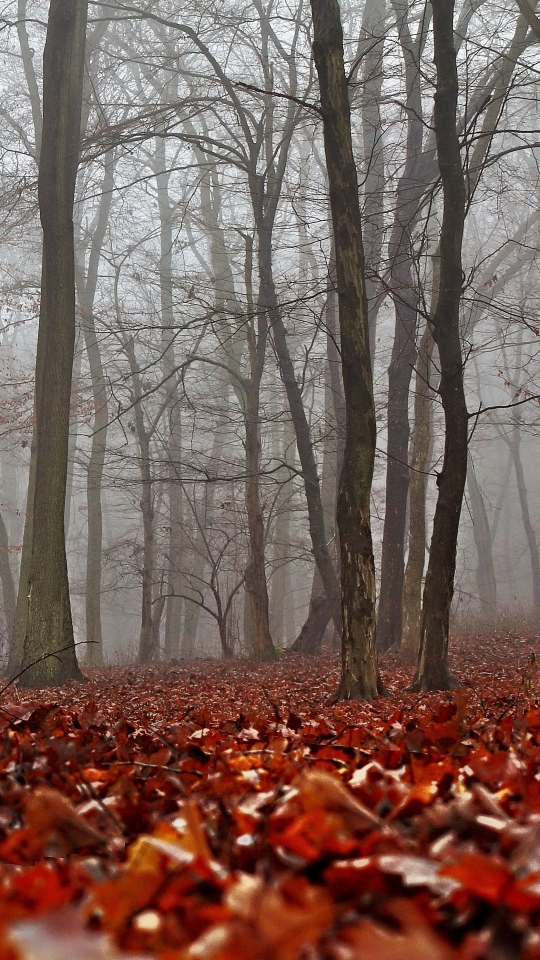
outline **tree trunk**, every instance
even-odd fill
[[[0,580],[2,587],[2,593],[4,616],[6,627],[6,635],[8,646],[11,642],[15,618],[17,597],[14,579],[10,563],[9,543],[8,532],[2,515],[0,512]]]
[[[418,217],[420,196],[425,189],[418,172],[418,163],[422,154],[423,124],[420,58],[427,22],[423,17],[417,38],[413,41],[408,27],[409,5],[401,0],[393,0],[393,4],[405,66],[408,123],[405,169],[397,188],[395,217],[388,252],[391,274],[390,284],[395,306],[395,329],[392,353],[388,374],[386,499],[381,564],[381,581],[377,628],[378,649],[387,652],[399,648],[402,637],[402,609],[405,537],[410,473],[408,464],[410,432],[409,417],[409,397],[410,381],[416,358],[416,336],[418,301],[413,236]]]
[[[276,424],[273,435],[273,460],[284,465],[273,474],[279,486],[275,499],[273,533],[274,550],[273,555],[273,571],[271,581],[270,613],[271,631],[277,649],[287,647],[287,638],[285,628],[285,609],[290,600],[290,535],[291,501],[294,492],[289,465],[294,462],[295,437],[291,422],[287,421],[283,424]]]
[[[36,364],[35,411],[35,490],[31,506],[32,520],[28,576],[20,581],[17,614],[17,629],[22,637],[24,674],[19,682],[32,687],[58,684],[66,680],[81,677],[74,648],[65,545],[64,522],[72,372],[75,335],[75,299],[73,206],[79,151],[86,30],[87,0],[51,0],[44,56],[43,106],[43,133],[38,182],[39,205],[43,234],[42,290]]]
[[[180,648],[184,585],[182,569],[183,539],[183,510],[181,476],[181,456],[182,440],[180,403],[176,390],[172,390],[176,364],[174,344],[175,338],[173,300],[173,224],[171,204],[169,196],[169,175],[166,168],[165,141],[161,136],[156,139],[155,166],[160,222],[160,262],[159,266],[163,355],[162,366],[166,396],[167,439],[169,520],[167,590],[165,625],[164,655],[166,660],[178,659]]]
[[[411,474],[409,496],[409,532],[407,564],[405,570],[403,593],[403,620],[400,658],[403,663],[414,664],[419,651],[422,587],[426,549],[426,508],[427,474],[431,441],[431,400],[430,381],[434,340],[430,328],[426,325],[418,350],[414,415],[414,429],[411,460]]]
[[[368,303],[368,318],[370,341],[370,355],[373,367],[375,358],[377,317],[386,293],[379,279],[384,236],[385,158],[384,149],[383,124],[381,113],[383,79],[384,44],[387,33],[386,14],[386,0],[366,0],[363,13],[361,36],[356,60],[362,66],[361,102],[362,135],[364,166],[362,171],[363,187],[363,235],[366,265],[366,292]]]
[[[208,482],[205,487],[204,500],[204,522],[195,524],[192,559],[190,570],[191,577],[186,579],[185,592],[188,599],[190,594],[189,580],[202,587],[207,560],[205,553],[204,530],[211,528],[214,521],[216,483]],[[228,384],[223,372],[218,368],[216,372],[217,386],[216,394],[222,399],[219,418],[215,429],[211,454],[208,467],[212,473],[217,473],[226,439],[226,434],[229,411],[229,393]],[[197,602],[186,602],[181,647],[181,657],[190,660],[194,658],[198,623],[201,607]],[[199,509],[194,499],[193,510]]]
[[[114,160],[112,154],[106,154],[104,172],[96,225],[92,238],[86,276],[82,264],[77,272],[79,296],[82,316],[81,324],[90,370],[94,416],[92,428],[92,442],[87,471],[88,538],[87,549],[85,594],[86,632],[87,641],[86,662],[88,666],[98,667],[103,665],[103,646],[101,604],[101,592],[103,525],[101,491],[107,439],[108,415],[107,381],[103,367],[100,346],[95,327],[94,305],[101,254],[109,220],[114,182]]]
[[[252,646],[250,653],[254,659],[263,660],[275,659],[276,653],[270,632],[269,621],[269,605],[265,563],[265,530],[260,495],[260,456],[261,452],[259,414],[259,384],[252,379],[246,384],[245,439],[246,473],[245,496],[249,536],[249,558],[245,573],[245,588],[247,592],[251,620]]]
[[[342,673],[338,694],[341,699],[372,698],[383,690],[379,675],[375,642],[375,576],[370,517],[370,497],[374,463],[376,429],[369,344],[368,315],[357,179],[352,147],[349,99],[343,59],[343,37],[338,3],[334,0],[311,0],[314,31],[313,50],[319,81],[336,258],[336,268],[346,420],[345,454],[338,495],[337,522],[340,539],[342,620],[343,624],[342,653]]]
[[[521,440],[519,424],[514,424],[512,438],[509,445],[513,461],[523,524],[529,551],[531,567],[533,591],[533,602],[535,611],[540,610],[540,563],[538,545],[535,532],[531,522],[528,501],[528,496],[521,457],[520,446]]]
[[[448,640],[450,607],[453,594],[458,532],[467,468],[467,439],[468,417],[465,399],[459,323],[459,311],[463,280],[461,253],[466,206],[466,193],[461,160],[457,123],[458,78],[453,25],[454,0],[433,0],[434,56],[437,74],[434,117],[437,154],[443,190],[443,216],[440,239],[440,283],[436,310],[431,322],[439,353],[441,374],[439,390],[445,417],[445,443],[443,467],[437,479],[438,493],[423,601],[420,651],[412,690],[449,689],[458,685],[448,670]]]
[[[324,593],[319,592],[311,600],[308,616],[298,636],[290,648],[291,652],[306,654],[311,656],[320,654],[325,632],[331,617],[331,611],[330,604]]]
[[[472,458],[469,451],[468,459],[467,480],[467,486],[472,517],[474,538],[477,554],[477,570],[476,575],[478,596],[480,603],[481,616],[491,623],[496,614],[497,606],[497,589],[493,561],[489,523],[483,497],[475,473]]]
[[[319,477],[308,423],[299,386],[289,352],[285,327],[279,310],[272,279],[273,301],[270,314],[270,321],[282,379],[286,390],[290,412],[295,431],[298,453],[301,465],[308,510],[309,527],[314,558],[319,571],[326,595],[329,600],[336,629],[341,633],[341,617],[338,579],[327,542]]]

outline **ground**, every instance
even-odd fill
[[[370,703],[331,703],[339,672],[338,657],[287,657],[272,665],[200,661],[168,667],[116,668],[90,674],[86,683],[29,693],[10,685],[0,699],[0,960],[118,960],[122,957],[190,960],[540,960],[540,673],[537,669],[538,636],[517,637],[460,637],[452,643],[452,669],[464,685],[458,692],[421,695],[402,692],[413,672],[387,657],[381,671],[392,696]]]

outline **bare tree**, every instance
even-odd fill
[[[16,630],[22,650],[21,667],[28,667],[21,680],[28,686],[52,685],[80,675],[74,648],[65,546],[64,519],[72,371],[75,334],[75,300],[73,204],[79,152],[87,7],[86,0],[51,0],[44,57],[43,128],[39,170],[39,198],[43,237],[42,295],[36,367],[35,424],[35,486],[30,504],[31,541],[28,577],[20,579]]]
[[[313,49],[320,85],[321,105],[334,237],[346,418],[346,433],[344,463],[339,486],[337,518],[340,540],[343,635],[342,644],[342,673],[338,696],[343,699],[372,698],[383,691],[378,671],[375,643],[375,576],[370,517],[370,497],[375,451],[375,418],[369,345],[368,316],[357,178],[352,146],[350,110],[343,56],[343,36],[337,0],[311,0],[314,32]]]

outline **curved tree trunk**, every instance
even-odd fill
[[[458,684],[448,670],[448,640],[450,607],[453,594],[458,532],[467,468],[468,415],[465,400],[459,322],[459,312],[463,280],[461,255],[466,206],[466,196],[457,126],[458,79],[453,24],[454,0],[433,0],[434,56],[437,74],[434,117],[438,162],[442,181],[444,202],[439,251],[440,259],[440,280],[437,306],[432,321],[433,335],[439,351],[441,374],[439,390],[445,417],[445,445],[443,466],[437,480],[439,490],[435,513],[430,553],[423,600],[420,649],[415,678],[412,685],[413,690],[448,689]]]
[[[87,0],[51,0],[44,57],[43,132],[38,185],[40,212],[43,235],[42,291],[36,365],[35,411],[35,488],[32,505],[32,534],[27,576],[20,579],[16,629],[22,639],[23,654],[22,666],[27,668],[20,682],[27,686],[53,685],[80,676],[74,646],[65,545],[64,520],[72,372],[75,335],[75,299],[73,205],[79,152],[86,31]],[[62,654],[52,655],[62,648]]]
[[[370,497],[374,463],[376,430],[368,331],[368,312],[364,274],[364,262],[356,169],[353,155],[348,93],[343,58],[343,37],[338,3],[334,0],[311,0],[314,31],[313,51],[319,80],[336,258],[336,267],[346,419],[346,435],[344,463],[339,486],[337,520],[340,539],[343,636],[342,643],[342,673],[338,696],[344,699],[373,698],[383,689],[379,677],[375,644],[375,574],[370,521]]]

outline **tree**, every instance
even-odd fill
[[[341,567],[341,603],[343,626],[342,651],[342,672],[338,695],[342,699],[370,699],[383,691],[378,669],[375,641],[375,575],[370,516],[370,497],[375,455],[375,417],[369,348],[368,311],[356,167],[353,155],[349,100],[344,66],[343,37],[338,0],[311,0],[313,20],[313,51],[318,74],[335,248],[336,272],[346,419],[346,432],[344,462],[339,484],[337,519],[340,541]]]
[[[72,372],[75,336],[75,292],[73,208],[79,151],[87,11],[87,0],[51,0],[44,57],[43,104],[43,129],[39,170],[38,190],[43,239],[41,302],[36,367],[34,448],[35,484],[27,521],[31,526],[28,573],[19,584],[16,631],[22,640],[22,668],[28,668],[21,679],[26,686],[52,685],[80,676],[74,647],[65,544],[64,520]]]
[[[438,493],[423,601],[419,656],[412,690],[447,689],[459,685],[450,673],[447,663],[450,607],[453,593],[458,531],[467,470],[468,416],[465,398],[460,333],[460,304],[463,284],[462,247],[466,208],[466,194],[457,124],[458,78],[453,24],[454,0],[433,0],[434,59],[437,74],[434,111],[434,120],[438,162],[443,189],[443,212],[439,248],[439,279],[437,304],[430,322],[439,352],[441,376],[438,390],[445,415],[445,445],[443,465],[437,479]]]

